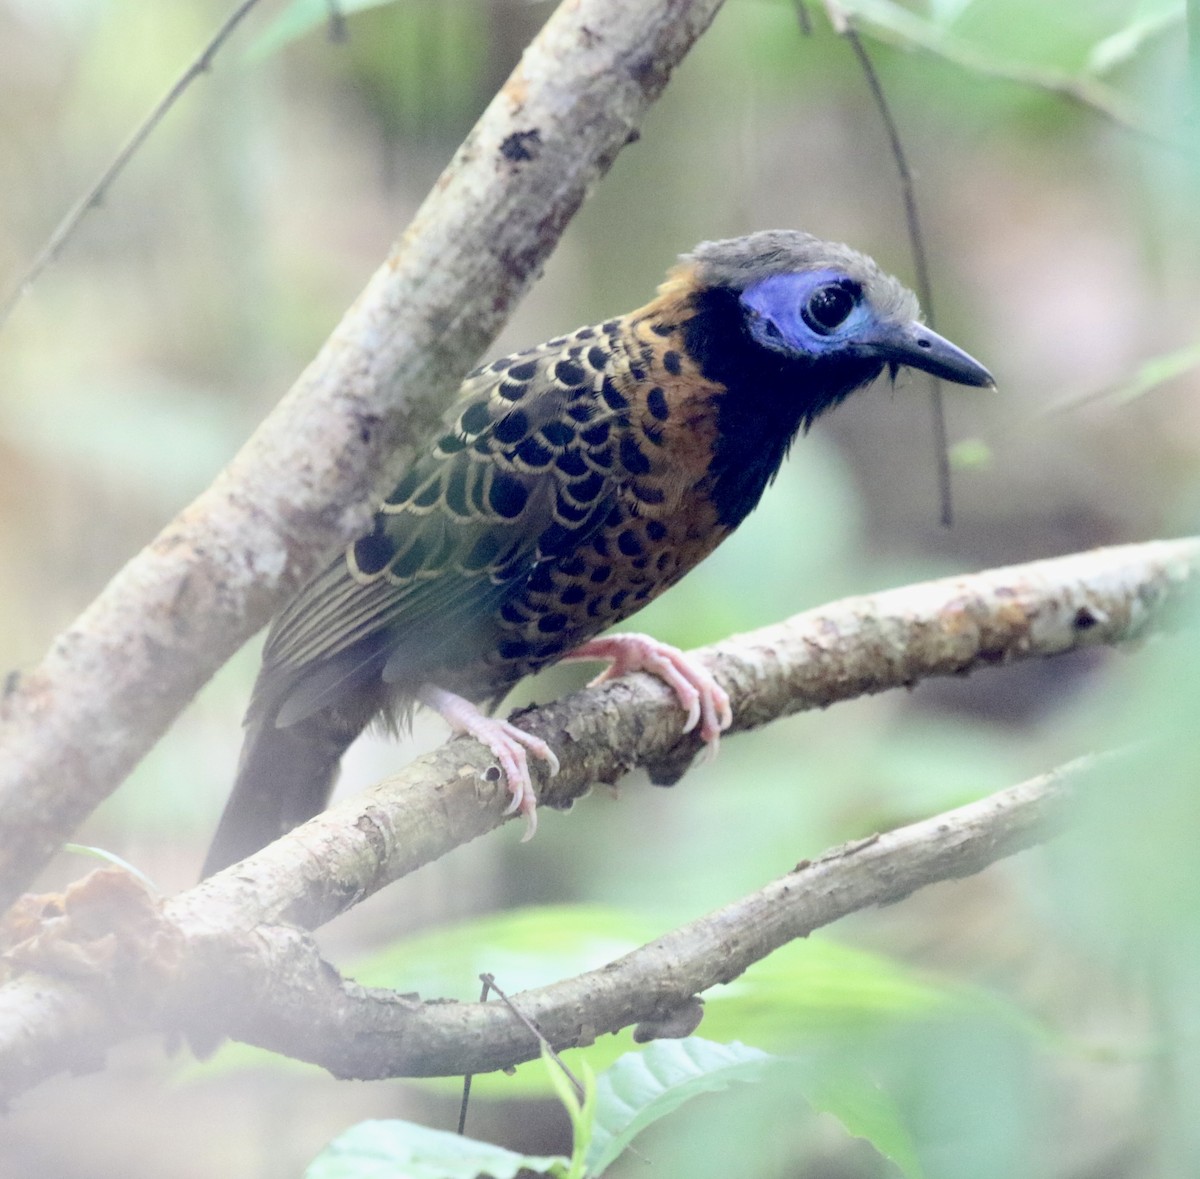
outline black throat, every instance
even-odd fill
[[[747,330],[744,312],[736,291],[722,287],[703,289],[693,296],[694,316],[683,325],[687,350],[705,378],[725,388],[717,400],[717,435],[712,464],[711,496],[721,523],[734,529],[754,507],[779,469],[794,438],[821,415],[880,374],[884,362],[838,355],[809,358],[783,355],[759,345]]]

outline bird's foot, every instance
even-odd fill
[[[683,732],[688,733],[699,727],[699,734],[706,746],[708,757],[716,756],[720,735],[732,724],[732,711],[728,695],[708,670],[679,649],[643,634],[619,633],[587,641],[567,656],[570,660],[586,659],[609,660],[611,665],[590,683],[594,686],[633,671],[644,671],[661,679],[671,688],[687,715]]]
[[[548,763],[550,776],[555,776],[559,771],[559,760],[546,742],[508,722],[487,716],[467,699],[432,685],[424,685],[419,692],[420,702],[438,712],[454,732],[470,735],[491,750],[504,774],[508,790],[512,797],[505,814],[521,813],[527,821],[522,843],[532,838],[537,829],[536,797],[529,770],[528,753]]]

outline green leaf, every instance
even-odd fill
[[[625,1055],[597,1079],[596,1124],[587,1158],[588,1176],[599,1176],[621,1153],[638,1133],[691,1099],[703,1093],[726,1088],[731,1082],[761,1079],[769,1069],[780,1063],[777,1058],[739,1043],[720,1044],[696,1037],[679,1040],[652,1042],[642,1051]]]
[[[828,1113],[837,1119],[851,1135],[866,1140],[881,1154],[892,1161],[908,1179],[923,1179],[924,1172],[920,1164],[912,1134],[902,1118],[893,1098],[865,1073],[848,1073],[839,1075],[825,1075],[816,1082],[805,1087],[808,1100],[816,1110]]]
[[[521,1169],[563,1175],[568,1161],[561,1156],[529,1156],[452,1133],[432,1129],[398,1119],[364,1121],[334,1139],[313,1161],[305,1171],[305,1179],[474,1179],[478,1176],[489,1176],[493,1179],[513,1179]]]
[[[152,893],[156,896],[162,897],[162,892],[146,874],[121,857],[105,849],[93,846],[70,843],[65,843],[61,849],[66,852],[97,859],[114,866],[122,869],[135,877]]]
[[[1144,44],[1177,23],[1182,23],[1185,15],[1183,4],[1176,0],[1167,0],[1155,9],[1136,16],[1120,29],[1099,41],[1089,53],[1085,68],[1090,74],[1100,75],[1124,64],[1135,56]]]

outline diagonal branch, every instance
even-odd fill
[[[549,254],[570,217],[629,140],[676,65],[714,16],[722,0],[573,0],[556,11],[459,150],[406,232],[298,382],[212,486],[131,560],[80,618],[57,639],[41,664],[0,697],[0,909],[13,899],[81,819],[116,787],[200,686],[315,568],[325,555],[363,530],[370,511],[407,455],[406,444],[436,421],[444,399],[498,330]]]
[[[109,922],[84,921],[98,953],[64,925],[35,920],[12,956],[30,971],[0,989],[0,1078],[15,1092],[60,1069],[95,1063],[109,1043],[140,1030],[184,1027],[202,1042],[229,1035],[315,1061],[344,1077],[479,1071],[517,1062],[537,1052],[527,1031],[495,1005],[428,1004],[344,982],[320,957],[302,927],[313,928],[400,876],[503,822],[504,791],[488,782],[489,754],[475,743],[458,739],[378,786],[311,821],[263,851],[160,906],[105,898],[113,884],[77,885]],[[780,716],[936,676],[1137,638],[1165,622],[1200,572],[1200,540],[1122,546],[848,599],[701,651],[732,696],[737,728],[754,728]],[[967,874],[1040,838],[1047,805],[1060,791],[1055,774],[952,813],[841,850],[599,972],[515,998],[556,1046],[663,1015],[705,987],[730,978],[785,941],[856,909],[896,899],[931,881]],[[696,751],[693,739],[679,739],[679,711],[669,691],[648,676],[631,676],[530,712],[521,723],[556,746],[563,772],[540,792],[544,804],[565,805],[598,780],[612,780],[636,764],[670,776]],[[51,966],[77,977],[49,977]]]

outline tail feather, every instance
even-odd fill
[[[202,868],[203,879],[254,853],[325,808],[335,782],[340,758],[359,729],[333,724],[326,713],[285,728],[277,727],[272,714],[249,722],[235,783]]]

